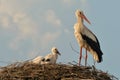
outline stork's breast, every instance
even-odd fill
[[[81,34],[77,32],[74,33],[74,34],[77,41],[80,46],[82,46],[84,42],[84,40],[82,38]]]

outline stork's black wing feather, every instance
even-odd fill
[[[44,60],[47,62],[48,62],[51,60],[49,59]]]
[[[96,36],[94,35],[97,41],[98,42],[96,42],[87,36],[81,33],[81,35],[82,37],[91,48],[92,49],[96,52],[99,58],[99,62],[103,61],[102,60],[102,56],[103,54],[100,48],[100,45],[98,40]]]

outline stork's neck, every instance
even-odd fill
[[[83,19],[80,17],[77,18],[77,23],[79,23],[79,24],[83,25]]]
[[[54,52],[52,53],[56,59],[58,58],[58,54]]]
[[[51,53],[55,56],[57,56],[59,55],[55,52],[53,52]]]

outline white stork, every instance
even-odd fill
[[[57,60],[59,54],[60,55],[61,55],[57,48],[55,47],[54,46],[51,50],[52,53],[49,54],[44,57],[44,64],[55,64]]]
[[[85,16],[82,11],[78,10],[76,10],[75,14],[77,18],[77,22],[74,26],[74,34],[80,47],[80,54],[78,66],[79,65],[81,64],[82,52],[82,48],[85,48],[86,50],[85,63],[85,67],[87,63],[87,59],[88,55],[87,57],[87,51],[89,51],[93,56],[94,60],[98,62],[99,64],[102,60],[102,56],[103,54],[100,48],[100,45],[98,40],[96,36],[83,24],[84,20],[86,20],[90,25],[91,23],[90,22]]]

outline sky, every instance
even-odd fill
[[[79,53],[78,55],[78,53],[73,50],[75,50],[79,52],[79,46],[76,40],[74,35],[74,31],[73,27],[76,22],[75,12],[78,8],[78,10],[82,10],[91,23],[91,25],[85,22],[84,24],[96,35],[100,43],[101,48],[103,52],[103,62],[98,64],[97,62],[96,64],[96,68],[97,68],[104,71],[116,76],[116,77],[120,78],[120,69],[119,71],[120,65],[119,61],[120,59],[120,55],[119,51],[120,49],[119,45],[120,37],[119,38],[120,30],[120,11],[118,8],[120,7],[119,2],[120,4],[120,0],[67,0],[0,0],[0,66],[4,66],[12,63],[18,61],[24,61],[32,59],[36,57],[37,56],[44,56],[49,53],[51,52],[51,48],[56,46],[61,54],[59,57],[57,62],[66,63],[70,62],[75,63],[72,61],[78,62]],[[91,54],[89,54],[88,59],[88,63],[89,65],[93,65],[93,59]],[[82,63],[84,66],[84,59],[82,59]],[[83,56],[85,52],[83,49]]]

